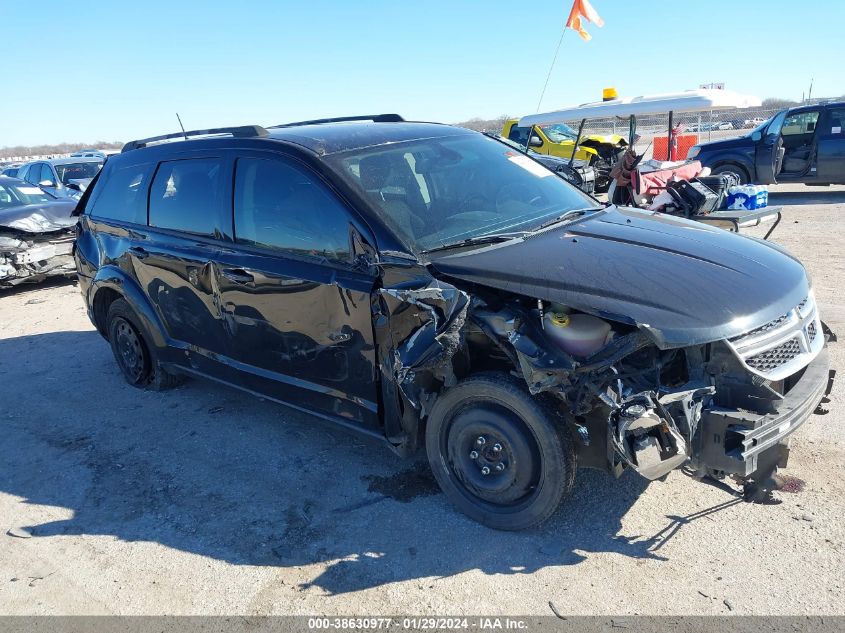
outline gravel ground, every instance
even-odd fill
[[[784,502],[776,507],[747,504],[716,487],[697,483],[679,472],[652,484],[628,473],[618,480],[595,471],[582,471],[563,512],[541,529],[517,534],[490,531],[453,511],[421,465],[399,459],[378,443],[329,426],[307,415],[199,380],[162,394],[134,390],[122,383],[106,342],[92,330],[75,284],[56,283],[0,294],[0,614],[373,614],[422,613],[551,615],[549,602],[562,614],[843,614],[845,601],[845,399],[841,383],[834,388],[826,415],[814,415],[795,435],[789,469],[796,493],[778,493]],[[769,203],[789,205],[774,238],[800,257],[810,270],[824,319],[836,333],[845,334],[845,242],[841,225],[845,204],[845,187],[819,188],[774,187]],[[845,361],[842,343],[831,344],[833,366],[842,377]]]

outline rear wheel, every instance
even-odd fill
[[[134,387],[155,390],[162,390],[174,387],[184,381],[183,377],[166,371],[158,361],[152,348],[145,338],[134,311],[124,299],[116,299],[109,307],[107,320],[108,336],[114,356],[126,382]]]
[[[569,433],[542,399],[531,396],[517,380],[505,374],[492,373],[472,376],[442,394],[433,407],[426,427],[426,446],[428,458],[435,477],[446,495],[455,507],[475,520],[495,529],[518,530],[538,525],[553,515],[574,484],[576,457]]]

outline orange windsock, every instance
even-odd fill
[[[589,2],[588,0],[574,0],[572,8],[565,26],[578,32],[581,38],[586,41],[590,40],[591,36],[584,28],[582,24],[582,19],[593,23],[599,27],[603,26],[604,22]]]

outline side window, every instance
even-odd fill
[[[318,181],[305,170],[280,160],[241,158],[236,163],[234,198],[235,242],[277,249],[296,255],[322,257],[336,261],[349,261],[349,214],[340,201]]]
[[[841,139],[845,139],[845,129],[843,129],[843,124],[845,124],[845,108],[834,108],[829,111],[829,120],[830,124],[828,129],[823,131],[826,134]]]
[[[529,128],[525,127],[519,127],[514,125],[509,132],[508,139],[512,141],[516,142],[522,145],[527,145],[528,141],[529,133]]]
[[[31,167],[27,165],[20,168],[17,173],[16,177],[23,180],[28,180],[28,179],[27,175],[30,168]]]
[[[113,170],[107,174],[102,184],[98,184],[96,195],[89,203],[86,212],[93,217],[141,224],[147,224],[147,193],[149,186],[149,180],[152,170],[152,164],[130,166]]]
[[[221,214],[224,171],[224,160],[216,158],[169,161],[160,163],[151,187],[149,201],[149,226],[176,230],[204,236],[221,237],[228,232],[229,222],[224,220]]]
[[[51,168],[48,164],[42,162],[41,166],[40,175],[37,182],[48,181],[56,185],[56,180]]]
[[[787,136],[791,135],[814,134],[816,125],[819,115],[819,111],[810,111],[808,112],[802,112],[787,116],[783,124],[782,135]]]

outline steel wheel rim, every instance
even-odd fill
[[[462,493],[474,502],[487,505],[492,509],[512,511],[523,507],[535,497],[542,482],[541,465],[542,452],[534,435],[523,421],[513,412],[503,407],[485,405],[466,407],[454,415],[441,436],[441,451],[451,476],[457,482]]]
[[[139,382],[146,371],[147,359],[143,343],[133,326],[123,319],[118,319],[114,329],[115,335],[115,344],[119,364],[126,375],[135,383]]]

